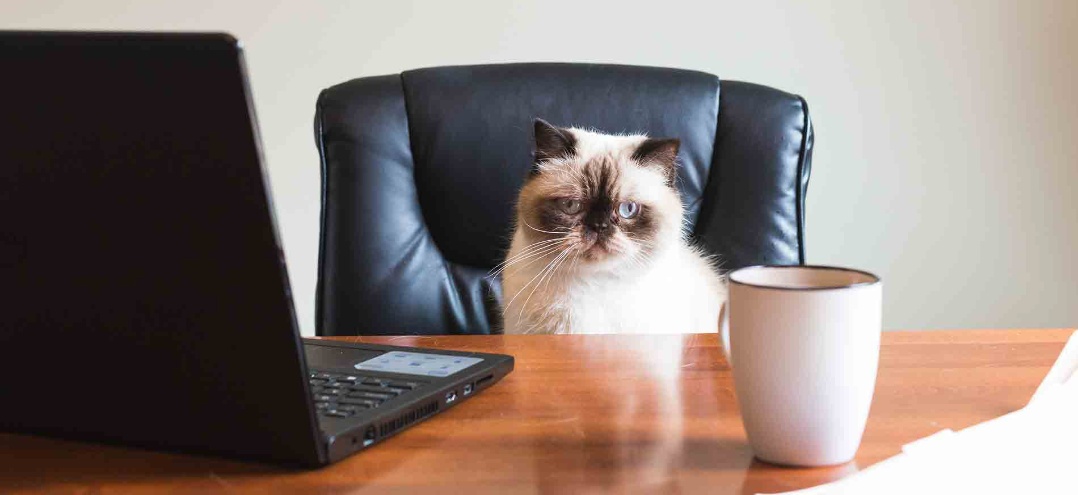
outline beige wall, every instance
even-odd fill
[[[807,97],[819,135],[807,208],[808,261],[865,267],[885,277],[885,326],[891,328],[1078,326],[1078,198],[1073,188],[1078,182],[1078,3],[1073,0],[1025,2],[971,1],[859,2],[758,1],[642,2],[534,1],[445,2],[274,0],[248,2],[98,0],[91,2],[7,0],[0,4],[0,28],[204,30],[228,30],[244,40],[301,321],[306,334],[312,333],[319,225],[319,172],[310,123],[319,89],[354,77],[396,72],[422,66],[520,61],[589,61],[685,67],[778,87]]]

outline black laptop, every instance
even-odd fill
[[[510,356],[300,339],[261,155],[258,133],[240,49],[235,38],[221,34],[133,34],[0,32],[0,430],[309,466],[326,465],[371,446],[486,389],[513,369]]]

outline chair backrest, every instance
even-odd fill
[[[721,259],[724,270],[754,264],[796,264],[804,262],[803,209],[810,168],[813,134],[806,103],[800,97],[759,85],[721,80],[710,74],[686,70],[612,65],[539,63],[428,68],[391,75],[356,79],[325,89],[318,98],[314,131],[322,165],[322,215],[316,324],[318,335],[491,333],[499,324],[500,281],[486,276],[508,250],[515,197],[532,164],[532,120],[538,116],[556,125],[594,128],[606,132],[645,132],[651,136],[681,138],[679,187],[696,240]]]

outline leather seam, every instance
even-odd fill
[[[722,112],[721,108],[723,95],[722,84],[722,80],[718,76],[714,76],[716,81],[715,124],[715,132],[712,141],[711,161],[708,172],[709,178],[705,183],[700,199],[700,210],[697,216],[697,223],[699,226],[700,216],[704,214],[704,205],[710,201],[706,201],[708,189],[708,184],[711,180],[715,180],[715,198],[712,198],[710,202],[718,201],[719,192],[722,185],[722,174],[721,167],[717,166],[717,160],[716,159],[719,155],[719,144]],[[721,264],[724,262],[721,258],[721,253],[714,253],[718,258],[717,266],[721,269]],[[698,227],[694,226],[694,233]],[[714,179],[711,178],[714,173]]]
[[[710,221],[709,209],[705,207],[718,200],[721,183],[721,169],[718,165],[719,145],[722,114],[721,110],[723,93],[722,88],[722,80],[714,76],[716,80],[715,125],[715,133],[711,143],[712,147],[707,179],[705,180],[702,193],[698,201],[700,205],[695,224],[692,230],[693,239],[702,239],[704,233],[700,231],[704,216]],[[714,189],[714,197],[708,199],[708,191]],[[713,254],[721,259],[722,254],[716,250]],[[710,187],[713,182],[715,187]]]
[[[417,190],[416,198],[420,208],[420,215],[423,219],[424,230],[437,250],[443,266],[444,274],[452,289],[450,295],[458,309],[463,313],[464,307],[463,299],[448,261],[436,242],[427,225],[418,191],[418,184],[416,180],[417,162],[418,157],[413,140],[414,133],[406,81],[403,71],[399,76],[402,93],[402,97],[405,108],[405,117],[407,122],[409,149],[412,159],[413,186]],[[464,327],[460,330],[467,331]]]
[[[795,178],[795,204],[797,220],[797,229],[799,260],[799,264],[805,264],[804,222],[804,193],[801,186],[804,182],[804,169],[807,153],[808,138],[811,131],[810,127],[808,105],[804,98],[798,95],[798,98],[802,113],[802,137],[800,145],[797,172]]]
[[[324,316],[323,305],[324,282],[323,277],[326,239],[328,182],[328,164],[325,149],[324,103],[325,89],[319,93],[316,104],[317,144],[319,155],[321,173],[320,218],[320,228],[318,258],[318,278],[316,283],[315,304],[316,335],[325,336],[323,316]]]

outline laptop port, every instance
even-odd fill
[[[455,401],[457,397],[457,395],[455,391],[451,391],[446,394],[445,399],[446,404],[449,404]]]
[[[463,390],[463,395],[466,396],[470,395],[473,391],[475,386],[471,383],[464,385]]]
[[[368,426],[364,433],[362,446],[366,447],[374,443],[376,434],[376,430],[374,425],[370,425],[372,426]]]

